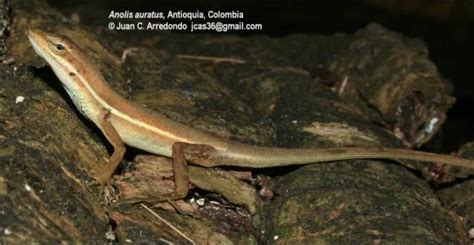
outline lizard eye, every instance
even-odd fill
[[[62,51],[66,49],[65,48],[61,43],[60,45],[59,43],[55,45],[55,47],[58,51]]]

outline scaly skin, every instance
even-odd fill
[[[172,120],[155,112],[151,113],[131,103],[111,89],[99,71],[90,61],[80,48],[68,37],[49,33],[35,29],[29,29],[28,34],[29,40],[37,53],[48,62],[81,113],[97,125],[114,147],[114,151],[107,165],[101,172],[97,179],[103,183],[108,181],[118,164],[122,160],[125,150],[124,143],[131,146],[159,155],[181,159],[173,154],[182,154],[187,161],[198,165],[211,167],[225,165],[258,168],[326,162],[349,159],[403,159],[452,165],[468,168],[474,168],[474,161],[447,155],[442,155],[411,150],[390,148],[363,148],[357,147],[310,149],[289,149],[260,147],[231,142],[202,131],[197,130]]]

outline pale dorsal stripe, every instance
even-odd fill
[[[85,86],[88,91],[100,105],[107,109],[109,109],[113,115],[117,116],[133,124],[146,129],[157,133],[163,136],[174,139],[179,142],[188,142],[189,140],[184,138],[178,137],[174,135],[160,129],[154,126],[133,118],[115,108],[100,97],[94,90],[82,75],[76,72],[76,77],[78,77],[81,83]],[[66,67],[70,70],[75,70],[72,64],[66,62]]]

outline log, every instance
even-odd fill
[[[428,58],[423,42],[394,33],[376,24],[370,25],[353,34],[327,36],[319,35],[293,35],[282,38],[259,36],[245,38],[229,35],[219,36],[163,33],[147,38],[123,33],[95,32],[79,24],[66,24],[62,16],[43,1],[12,1],[10,7],[9,36],[2,35],[8,54],[15,61],[0,63],[0,192],[0,240],[5,243],[98,242],[114,241],[125,242],[223,243],[248,244],[297,241],[302,242],[324,242],[429,241],[443,243],[465,243],[467,239],[463,223],[435,198],[426,182],[411,170],[394,161],[347,161],[324,164],[262,170],[254,173],[279,177],[274,190],[276,198],[261,206],[255,197],[239,205],[228,202],[235,197],[211,193],[220,190],[199,182],[207,173],[218,179],[222,175],[224,182],[248,187],[250,183],[242,184],[228,175],[228,169],[216,169],[195,173],[195,184],[209,192],[193,189],[188,198],[179,202],[189,204],[192,198],[203,197],[206,203],[191,213],[183,214],[162,205],[115,205],[100,195],[100,188],[90,185],[95,171],[107,161],[111,148],[98,129],[79,114],[52,72],[30,47],[24,30],[35,27],[70,36],[85,50],[114,89],[139,105],[164,114],[175,120],[224,138],[257,145],[291,147],[371,146],[376,145],[396,147],[419,146],[436,132],[438,124],[426,133],[426,128],[436,116],[441,124],[453,100],[447,93],[445,81]],[[132,160],[143,152],[128,147],[122,171],[117,172],[116,183],[132,185],[121,177],[143,168]],[[249,197],[257,193],[250,188],[248,192]],[[121,58],[124,51],[128,52],[127,58]],[[417,166],[409,161],[406,166]],[[435,88],[426,85],[435,82]],[[155,186],[153,181],[144,184]],[[396,114],[401,107],[403,114]]]

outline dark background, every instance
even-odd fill
[[[106,1],[88,0],[84,1],[74,0],[70,1],[50,0],[50,4],[62,11],[65,16],[70,16],[74,13],[79,15],[82,24],[105,27],[108,22],[107,17],[110,11],[165,11],[172,10],[195,11],[219,10],[223,11],[238,10],[244,13],[246,23],[263,23],[263,31],[241,32],[234,32],[233,34],[245,36],[263,34],[275,37],[279,37],[297,33],[312,34],[332,34],[340,32],[352,33],[371,22],[377,22],[390,29],[402,33],[407,36],[423,39],[429,47],[430,57],[438,67],[440,73],[454,85],[453,95],[457,98],[457,102],[449,112],[447,121],[435,140],[427,147],[432,150],[439,150],[447,152],[457,149],[461,144],[474,139],[474,44],[474,0],[391,0],[379,1],[375,0],[321,1],[260,1],[236,0],[219,2],[195,1],[156,1],[134,0]]]

